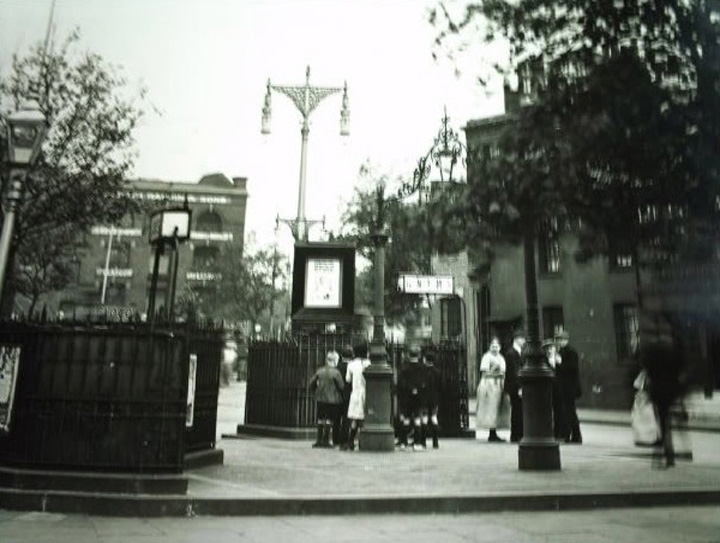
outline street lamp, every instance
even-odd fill
[[[2,295],[4,291],[5,275],[17,208],[22,197],[23,185],[27,172],[39,154],[42,142],[46,132],[46,119],[39,106],[34,100],[25,104],[17,111],[9,115],[4,119],[7,126],[8,157],[10,178],[7,191],[2,231],[0,238],[0,307],[2,307]]]
[[[385,226],[385,207],[384,184],[379,184],[376,190],[377,215],[372,240],[375,251],[375,259],[373,337],[369,347],[371,364],[364,372],[366,383],[366,400],[367,412],[359,442],[360,450],[379,451],[394,451],[394,432],[392,424],[392,383],[393,371],[387,361],[384,326],[384,285],[385,247],[389,238]]]
[[[445,107],[441,127],[428,153],[418,160],[418,164],[413,173],[412,181],[404,183],[398,191],[398,197],[403,198],[419,192],[420,196],[419,203],[422,203],[422,193],[427,190],[424,186],[430,175],[433,165],[438,170],[440,177],[439,181],[451,183],[456,182],[453,172],[458,162],[464,162],[465,148],[458,135],[449,125],[449,118]]]
[[[343,92],[340,124],[340,135],[345,136],[349,135],[349,103],[347,91],[347,82],[342,88],[336,87],[318,87],[310,85],[310,67],[306,67],[306,81],[304,86],[280,86],[274,85],[268,80],[266,93],[262,110],[262,117],[261,134],[270,134],[271,106],[271,94],[273,90],[280,92],[290,98],[303,117],[303,122],[301,130],[301,154],[298,208],[296,226],[292,231],[296,241],[307,241],[307,222],[305,216],[305,195],[306,173],[307,147],[309,132],[309,121],[310,115],[324,98],[342,91]]]
[[[518,466],[520,470],[561,470],[559,444],[554,437],[552,411],[552,385],[554,373],[547,363],[541,349],[535,257],[536,219],[532,213],[525,217],[526,222],[523,228],[523,238],[525,289],[527,304],[527,348],[526,361],[518,373],[522,391],[523,436],[519,443],[518,456]]]
[[[168,308],[168,316],[171,320],[174,316],[174,302],[178,269],[179,244],[187,241],[190,237],[192,212],[189,208],[186,194],[184,205],[181,207],[164,209],[154,212],[151,216],[149,234],[149,241],[155,248],[155,258],[153,268],[148,306],[148,318],[152,324],[155,320],[155,307],[160,258],[164,251],[166,243],[173,247],[172,271],[171,281],[166,299]]]

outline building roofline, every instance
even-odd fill
[[[232,196],[247,196],[248,194],[246,187],[236,185],[224,187],[219,187],[211,185],[195,183],[183,181],[167,181],[156,179],[141,179],[129,179],[128,182],[134,189],[142,191],[157,191],[196,194],[208,194]]]

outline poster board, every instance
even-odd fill
[[[11,423],[15,393],[19,371],[21,355],[21,346],[2,345],[0,348],[0,431],[9,432]]]

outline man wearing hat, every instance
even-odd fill
[[[560,355],[562,362],[555,370],[557,382],[562,397],[566,426],[566,435],[562,436],[567,443],[583,443],[576,408],[576,401],[581,395],[581,387],[579,373],[579,357],[577,351],[569,345],[569,335],[567,331],[563,330],[556,335]]]
[[[510,442],[518,442],[523,438],[522,393],[518,377],[518,373],[523,363],[522,352],[526,342],[526,336],[524,330],[520,329],[516,329],[513,334],[513,339],[512,346],[508,349],[504,355],[506,365],[506,369],[504,385],[504,392],[509,395],[511,406],[511,423]]]

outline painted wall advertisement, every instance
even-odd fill
[[[5,345],[0,347],[0,430],[9,433],[12,414],[15,391],[19,370],[21,351],[21,346],[9,346]]]

